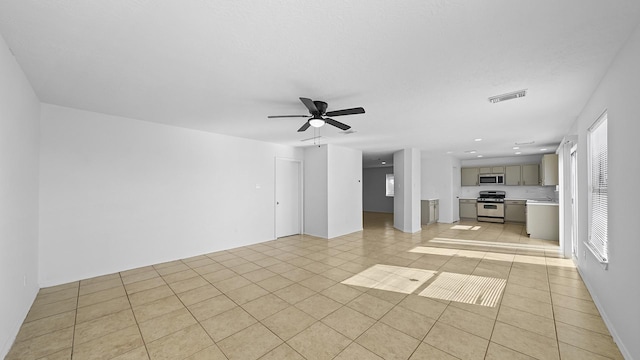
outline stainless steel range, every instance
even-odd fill
[[[480,191],[479,196],[477,199],[477,221],[504,223],[505,210],[504,209],[504,200],[506,196],[506,191]]]

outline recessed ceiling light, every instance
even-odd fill
[[[382,165],[386,165],[386,161],[382,161],[381,163]]]
[[[478,142],[484,140],[481,138],[478,138],[474,139],[474,141]]]
[[[545,148],[541,148],[540,151],[547,151],[547,149]]]
[[[520,149],[520,147],[518,146],[514,146],[513,149],[516,150]]]
[[[526,96],[527,91],[526,89],[518,91],[504,94],[500,95],[493,96],[488,99],[491,103],[496,103],[508,100],[519,98]]]
[[[479,158],[483,157],[483,155],[477,155],[478,159]]]
[[[521,154],[521,152],[519,151],[514,153],[517,155]]]
[[[454,152],[452,151],[447,151],[446,154],[451,154]]]
[[[468,150],[464,152],[470,154],[474,154],[478,151],[474,150]]]

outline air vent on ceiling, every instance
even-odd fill
[[[488,100],[492,103],[496,103],[508,100],[519,98],[526,96],[527,90],[525,89],[519,91],[490,97]]]

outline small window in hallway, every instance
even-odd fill
[[[589,230],[587,246],[600,262],[604,264],[608,263],[608,158],[607,135],[607,113],[605,112],[594,124],[588,131],[589,150],[588,154],[589,158]]]
[[[393,197],[394,195],[394,174],[386,174],[386,196],[389,197]]]

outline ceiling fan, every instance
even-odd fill
[[[298,132],[302,132],[308,129],[310,126],[318,128],[324,125],[325,123],[336,127],[342,130],[347,130],[351,128],[350,126],[325,116],[340,116],[365,113],[365,110],[361,107],[339,110],[327,112],[327,103],[323,101],[314,101],[308,98],[299,97],[301,101],[307,108],[312,116],[306,115],[278,115],[268,116],[268,118],[280,118],[303,117],[308,118],[307,122],[298,129]]]

